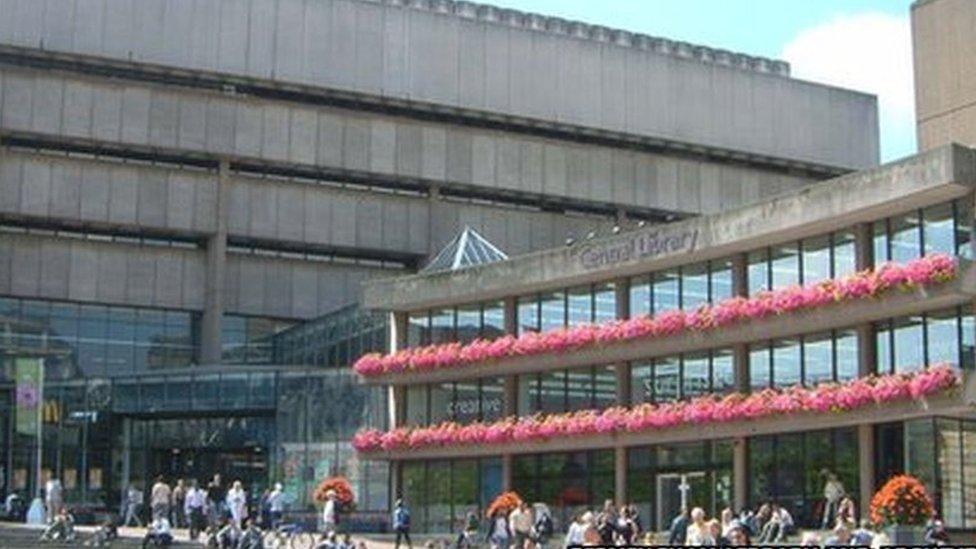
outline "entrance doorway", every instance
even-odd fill
[[[247,448],[188,448],[154,449],[148,462],[147,480],[152,479],[157,475],[163,475],[167,482],[172,484],[182,477],[188,482],[195,479],[203,486],[216,474],[220,474],[227,488],[234,480],[240,480],[250,494],[260,494],[266,486],[268,477],[268,466],[267,453],[260,446]],[[146,486],[151,486],[152,482],[147,482]]]
[[[690,509],[699,506],[707,509],[711,503],[711,496],[707,472],[702,471],[671,473],[661,473],[656,476],[656,493],[657,525],[661,528],[667,528],[675,516],[684,508]]]

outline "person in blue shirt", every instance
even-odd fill
[[[399,549],[401,541],[401,539],[405,540],[408,548],[412,549],[412,543],[409,535],[410,525],[410,515],[409,511],[401,499],[396,499],[395,508],[393,512],[393,525],[395,533],[395,549]]]

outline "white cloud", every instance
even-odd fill
[[[791,72],[794,77],[835,85],[875,94],[878,98],[880,125],[881,157],[884,162],[915,153],[914,94],[910,22],[907,14],[902,17],[879,13],[860,13],[839,16],[828,22],[800,31],[782,50],[781,57],[791,63]]]

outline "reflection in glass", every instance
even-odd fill
[[[567,325],[574,326],[591,323],[593,318],[593,307],[591,289],[589,285],[585,286],[572,288],[568,291],[567,314]]]
[[[656,314],[665,311],[680,308],[679,275],[677,271],[666,271],[668,272],[654,273],[653,278],[653,286],[652,290],[653,298],[653,312]]]
[[[541,298],[541,329],[543,332],[564,327],[566,323],[566,293],[561,291],[545,294]]]
[[[701,305],[709,302],[709,275],[707,263],[698,263],[681,268],[681,274],[682,278],[681,287],[682,294],[681,299],[681,307],[687,310],[692,310]]]
[[[771,249],[771,257],[772,289],[778,289],[800,284],[800,276],[799,253],[796,245],[784,245],[775,247]]]
[[[523,296],[518,299],[518,329],[519,333],[532,332],[536,332],[540,330],[539,301],[537,296]]]
[[[924,251],[926,255],[936,253],[952,255],[956,252],[955,232],[952,203],[944,203],[925,208],[922,213],[924,223],[923,230]]]
[[[631,318],[651,314],[651,297],[649,276],[633,277],[630,282],[630,301],[629,305]]]
[[[831,278],[832,270],[831,244],[829,235],[824,235],[813,238],[806,239],[801,242],[802,252],[802,258],[803,284],[808,284]]]

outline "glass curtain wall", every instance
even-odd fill
[[[972,370],[974,366],[974,349],[976,334],[973,315],[961,307],[931,312],[908,317],[901,317],[880,322],[875,324],[877,347],[877,373],[908,372],[929,365],[945,362],[964,369]]]
[[[366,311],[353,306],[343,308],[310,321],[298,324],[275,335],[273,344],[274,354],[274,363],[280,365],[304,365],[337,368],[347,367],[364,354],[371,352],[386,352],[388,348],[388,322],[386,313],[375,311]]]
[[[787,387],[802,383],[809,386],[826,381],[841,381],[857,378],[859,370],[858,345],[857,333],[852,330],[835,330],[831,331],[751,344],[749,350],[750,385],[755,391],[768,387]]]
[[[605,322],[616,318],[616,295],[612,282],[595,285],[588,285],[550,292],[519,297],[517,303],[518,333],[546,331],[576,325]]]
[[[736,389],[732,349],[719,349],[710,351],[697,352],[633,363],[631,369],[631,403],[650,402],[667,402],[711,393],[719,394],[732,392]]]
[[[659,531],[667,529],[684,502],[688,507],[703,507],[709,516],[718,516],[722,509],[731,506],[733,494],[733,442],[726,440],[632,448],[628,450],[628,499],[638,508],[642,523],[646,528]],[[682,502],[682,490],[686,494]]]
[[[564,532],[573,516],[586,509],[597,509],[605,500],[614,498],[614,450],[600,450],[568,453],[552,453],[517,456],[513,459],[512,487],[528,502],[541,502],[548,505],[553,515],[555,531]]]
[[[799,526],[808,527],[819,525],[823,507],[824,471],[834,472],[850,494],[857,495],[858,479],[858,442],[855,428],[840,429],[751,437],[748,442],[749,506],[754,509],[766,502],[775,502],[787,508],[793,515]],[[859,510],[863,502],[855,501]]]
[[[502,301],[488,302],[464,305],[450,308],[413,312],[408,315],[407,338],[407,347],[412,347],[457,341],[466,343],[478,338],[491,339],[504,334],[504,306]]]
[[[421,426],[450,421],[461,423],[471,423],[477,421],[491,421],[501,418],[504,410],[504,378],[482,378],[477,380],[423,385],[408,385],[405,395],[406,425]]]
[[[749,295],[765,290],[773,290],[795,285],[811,284],[824,279],[840,277],[855,271],[854,232],[845,230],[757,250],[749,253],[747,271]]]
[[[273,362],[275,336],[296,325],[295,321],[270,318],[235,315],[228,315],[223,316],[221,327],[221,337],[222,359],[223,363],[240,364],[269,364]]]
[[[613,366],[595,366],[553,371],[536,374],[527,374],[518,376],[517,415],[531,415],[537,413],[556,413],[592,409],[602,409],[616,404],[616,375]]]
[[[943,253],[972,259],[972,252],[970,244],[973,212],[968,200],[962,199],[939,204],[876,221],[874,225],[874,256],[876,264],[886,261],[903,262],[931,253]]]
[[[688,265],[669,270],[630,278],[630,316],[651,315],[673,309],[694,309],[702,304],[717,302],[732,296],[731,259],[722,259]]]
[[[475,459],[411,461],[402,463],[402,497],[411,510],[411,526],[416,532],[451,533],[459,530],[468,512],[473,512],[480,518],[484,516],[484,511],[491,502],[502,490],[502,469],[500,457]]]

